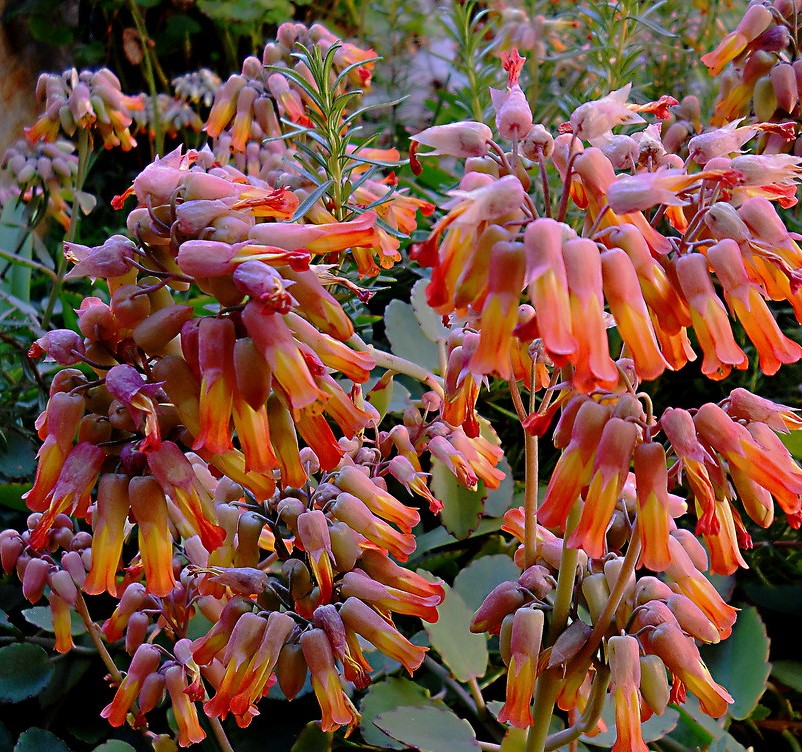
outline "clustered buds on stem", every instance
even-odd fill
[[[518,80],[524,60],[514,49],[502,57],[508,88],[492,92],[497,130],[512,146],[507,153],[486,124],[468,121],[434,126],[412,137],[410,164],[419,174],[421,158],[439,154],[466,160],[464,173],[427,238],[412,247],[410,256],[431,273],[425,299],[445,325],[442,381],[426,373],[428,392],[387,431],[366,387],[374,369],[402,363],[360,343],[336,287],[363,292],[321,263],[349,252],[359,275],[371,277],[400,258],[395,231],[409,233],[434,206],[394,191],[394,181],[349,171],[359,184],[344,207],[318,196],[281,133],[279,116],[302,129],[320,126],[320,105],[309,94],[310,69],[292,50],[299,41],[333,53],[332,88],[370,84],[372,52],[338,43],[323,27],[284,23],[261,61],[253,57],[216,92],[206,127],[214,149],[176,150],[147,166],[114,206],[135,195],[126,230],[97,246],[65,245],[71,278],[103,279],[109,298],[85,297],[78,311],[78,331],[49,330],[30,349],[61,364],[36,427],[42,441],[26,531],[0,532],[0,561],[5,572],[16,571],[28,601],[49,600],[59,652],[70,650],[69,608],[86,609],[82,594],[110,594],[118,603],[101,628],[107,642],[123,640],[133,662],[103,714],[112,725],[146,725],[146,715],[169,693],[184,747],[204,739],[197,711],[247,727],[273,683],[292,700],[310,674],[325,732],[360,721],[342,680],[364,689],[372,674],[365,640],[413,673],[427,653],[395,628],[393,613],[436,622],[445,588],[401,566],[415,552],[420,511],[397,498],[399,484],[438,513],[443,506],[425,480],[432,457],[468,489],[499,487],[503,451],[483,433],[476,406],[481,386],[491,375],[510,382],[521,423],[530,436],[543,436],[554,421],[553,441],[561,453],[539,507],[508,510],[502,527],[522,543],[514,557],[523,572],[493,589],[474,615],[471,630],[497,634],[508,681],[499,721],[523,728],[538,723],[531,704],[540,683],[552,682],[559,709],[584,712],[609,690],[616,707],[617,750],[645,750],[639,723],[692,692],[708,715],[721,716],[732,699],[706,669],[696,645],[728,638],[737,617],[703,573],[734,573],[751,543],[742,512],[761,528],[772,524],[775,500],[793,528],[802,525],[802,472],[776,434],[802,427],[795,411],[741,389],[692,410],[668,408],[658,417],[640,385],[702,357],[701,373],[717,381],[750,364],[729,323],[739,321],[767,375],[802,358],[802,348],[780,332],[767,301],[788,301],[802,323],[802,251],[770,202],[793,206],[801,158],[772,153],[795,137],[793,124],[728,117],[700,133],[698,102],[667,97],[640,106],[628,102],[629,85],[577,108],[556,136],[536,122]],[[129,139],[130,103],[103,71],[41,79],[49,108],[28,135],[41,139],[97,122],[105,141]],[[736,31],[704,61],[715,70],[759,48],[777,16],[754,4]],[[697,537],[677,523],[689,505],[672,491],[685,482],[693,495]],[[187,624],[198,611],[213,624],[206,634],[190,642]],[[205,294],[210,312],[178,302],[191,285]],[[658,122],[623,136],[612,129],[670,117],[675,121],[664,135]],[[797,107],[784,71],[772,75],[786,106]],[[558,206],[551,206],[548,169],[564,183]],[[538,167],[544,203],[536,206],[529,171]],[[136,526],[139,551],[126,562],[124,542]],[[607,330],[615,327],[624,349],[612,355]],[[361,150],[370,161],[394,158],[393,151]],[[740,151],[758,136],[764,148],[754,155]],[[585,733],[600,731],[598,715],[590,714]],[[380,393],[393,377],[388,370],[373,389]],[[529,410],[518,393],[520,383],[530,392]],[[304,224],[292,219],[307,200]],[[155,647],[158,634],[173,648]]]

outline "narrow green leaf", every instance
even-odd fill
[[[480,748],[471,725],[446,708],[440,708],[429,705],[417,707],[402,707],[384,712],[376,718],[375,723],[381,730],[404,745],[425,752],[469,752],[473,750],[477,752]]]
[[[298,207],[293,215],[291,221],[296,221],[304,216],[307,211],[323,196],[324,196],[333,183],[332,179],[329,179],[309,194]]]
[[[35,695],[45,687],[52,676],[53,668],[44,649],[38,646],[25,643],[17,643],[0,648],[0,702],[18,702]]]
[[[484,635],[471,633],[469,628],[473,613],[459,593],[448,586],[444,585],[446,593],[444,601],[438,608],[439,620],[432,624],[424,623],[424,628],[429,636],[431,645],[439,654],[443,661],[457,680],[464,682],[474,678],[483,676],[486,670],[488,661],[487,640]]]
[[[730,706],[729,715],[738,720],[744,720],[750,716],[764,692],[771,669],[769,659],[769,640],[765,626],[755,608],[747,608],[739,614],[730,637],[719,644],[704,646],[702,654],[714,679],[728,690],[734,699],[734,704]]]

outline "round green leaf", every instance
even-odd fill
[[[52,613],[49,606],[35,606],[22,611],[22,615],[29,623],[38,628],[48,632],[54,632],[52,620]],[[75,611],[70,611],[71,631],[71,635],[76,636],[86,633],[86,627],[79,615]]]
[[[404,745],[394,740],[378,728],[374,723],[375,719],[382,713],[404,706],[421,706],[429,703],[429,692],[416,683],[406,678],[391,677],[383,681],[370,686],[361,704],[360,711],[362,715],[360,729],[365,742],[374,746],[391,749],[403,749]]]
[[[0,648],[0,702],[19,702],[35,695],[45,688],[53,674],[53,668],[44,649],[38,646],[25,643],[19,643]]]
[[[415,316],[422,331],[428,339],[434,342],[440,339],[446,339],[450,331],[442,324],[442,317],[437,315],[428,304],[426,300],[426,290],[431,281],[427,279],[420,279],[413,286],[411,291],[410,300]]]
[[[473,610],[478,609],[484,599],[494,587],[505,581],[512,580],[517,580],[522,572],[509,556],[502,554],[496,554],[481,557],[473,561],[466,567],[459,572],[454,581],[454,588],[462,597],[468,607]]]
[[[416,707],[403,707],[384,712],[376,718],[375,723],[384,732],[404,745],[425,752],[468,752],[480,749],[471,725],[446,708],[429,705]]]
[[[494,517],[502,517],[514,504],[514,482],[511,469],[506,457],[502,457],[497,466],[498,469],[506,474],[497,489],[488,489],[484,512],[487,516]]]
[[[135,748],[125,742],[118,740],[109,740],[94,748],[93,752],[136,752]]]
[[[323,732],[318,722],[310,722],[304,728],[291,748],[291,752],[328,752],[332,749],[333,737],[333,732]]]
[[[431,646],[437,651],[456,679],[463,682],[485,675],[488,660],[487,641],[483,634],[473,634],[468,630],[473,614],[459,593],[444,584],[445,599],[438,608],[439,620],[432,624],[424,623],[424,628],[429,636]]]
[[[662,715],[654,715],[647,721],[641,725],[641,731],[644,741],[648,743],[662,738],[676,727],[679,717],[679,713],[669,706]],[[615,720],[615,710],[614,703],[608,694],[601,717],[607,725],[607,730],[592,737],[582,736],[582,741],[589,746],[606,747],[613,747],[617,734]]]
[[[61,740],[49,731],[39,728],[30,728],[20,736],[13,752],[70,752],[69,747]]]
[[[735,701],[730,707],[729,715],[738,720],[744,720],[750,716],[764,692],[771,669],[769,659],[769,641],[764,624],[755,608],[747,608],[740,613],[729,638],[715,645],[706,646],[703,651],[703,657],[714,679],[728,690]]]
[[[483,484],[480,480],[476,491],[471,491],[461,485],[451,471],[439,460],[432,458],[431,465],[431,489],[435,496],[443,502],[443,508],[440,514],[441,522],[448,532],[460,540],[467,538],[477,527],[481,520],[484,509],[484,501],[487,495]]]
[[[393,354],[418,364],[429,370],[439,369],[439,353],[437,345],[425,336],[410,304],[395,299],[386,307],[384,317],[385,329]]]

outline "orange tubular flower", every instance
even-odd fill
[[[61,654],[67,654],[74,646],[72,636],[71,613],[72,609],[70,604],[56,593],[52,591],[47,595],[48,599],[55,638],[55,650]]]
[[[520,608],[514,613],[509,647],[510,651],[505,702],[498,715],[498,720],[503,723],[508,723],[518,728],[526,728],[532,725],[532,716],[530,708],[537,674],[537,667],[543,633],[544,615],[542,611],[528,608]]]
[[[802,347],[785,336],[781,331],[757,287],[750,282],[738,244],[732,239],[723,239],[707,250],[707,256],[723,288],[726,301],[730,309],[740,322],[758,351],[760,368],[768,376],[775,374],[783,364],[796,363],[802,356]]]
[[[229,643],[233,629],[241,616],[252,611],[253,604],[245,598],[240,596],[235,596],[226,603],[218,619],[204,636],[194,641],[192,645],[193,658],[197,664],[203,666],[209,664],[220,651]]]
[[[636,425],[618,418],[610,418],[605,425],[599,442],[590,483],[579,523],[575,529],[566,540],[566,545],[573,548],[582,548],[590,557],[599,558],[605,554],[605,534],[628,473],[633,451],[639,436],[639,431]]]
[[[599,239],[611,248],[620,248],[628,255],[636,272],[645,302],[654,313],[654,321],[657,329],[671,335],[677,334],[692,323],[687,303],[683,299],[677,292],[666,271],[652,255],[646,242],[636,227],[628,223],[610,229],[601,235]]]
[[[114,727],[122,726],[125,722],[128,711],[135,702],[144,681],[148,676],[156,672],[161,661],[161,652],[157,647],[148,643],[144,643],[136,650],[128,671],[119,687],[111,703],[101,711],[101,715]]]
[[[95,595],[105,591],[114,597],[118,596],[116,576],[124,541],[124,529],[129,511],[128,476],[123,474],[104,474],[100,477],[96,506],[92,516],[93,530],[92,564],[85,583],[82,589],[88,594]],[[172,564],[169,570],[172,574]]]
[[[437,606],[442,602],[442,596],[437,593],[430,595],[420,595],[379,583],[367,576],[362,570],[355,569],[344,575],[341,585],[341,594],[343,598],[355,597],[372,605],[381,611],[416,616],[432,624],[438,620]]]
[[[415,550],[416,544],[414,536],[410,534],[397,531],[387,523],[375,516],[365,504],[357,497],[348,493],[341,493],[337,497],[330,510],[332,515],[337,519],[349,525],[352,529],[361,534],[373,543],[387,551],[397,559],[403,562],[408,560],[410,554]]]
[[[215,516],[211,501],[205,491],[199,490],[193,468],[180,448],[172,442],[166,441],[159,448],[148,453],[148,463],[151,471],[166,495],[175,502],[192,527],[199,535],[206,550],[211,552],[222,544],[226,536],[225,530],[214,523]]]
[[[802,472],[777,437],[767,428],[763,431],[755,424],[748,429],[730,418],[719,406],[708,403],[701,407],[694,418],[694,423],[702,438],[726,459],[730,466],[735,466],[755,482],[770,492],[788,515],[798,513],[802,507]],[[756,427],[760,436],[759,440],[752,434]]]
[[[576,369],[573,378],[573,387],[579,391],[587,393],[595,389],[613,386],[618,380],[618,370],[609,355],[609,347],[603,315],[604,305],[602,286],[602,272],[599,252],[594,242],[583,237],[567,241],[562,247],[568,283],[571,312],[572,330],[578,344],[577,350],[568,357]]]
[[[767,29],[773,23],[773,17],[769,9],[762,5],[756,4],[750,6],[734,31],[729,33],[714,50],[702,56],[701,60],[709,69],[713,76],[719,75],[727,64],[733,60],[745,50],[747,45]]]
[[[149,592],[157,596],[167,596],[172,592],[176,585],[173,573],[173,543],[169,527],[167,504],[164,494],[156,479],[151,476],[139,476],[131,478],[128,490],[132,513],[138,525],[138,542],[145,573],[146,585]]]
[[[369,379],[371,370],[376,366],[375,361],[369,353],[352,350],[340,341],[320,332],[311,324],[299,315],[292,313],[288,313],[283,317],[286,324],[298,340],[308,345],[326,366],[340,372],[356,383],[361,384]]]
[[[49,531],[57,515],[65,512],[82,517],[86,515],[91,499],[91,494],[107,453],[101,448],[83,441],[73,448],[63,464],[57,480],[47,497],[49,506],[31,533],[29,544],[33,550],[43,550],[49,545]]]
[[[775,432],[784,433],[802,428],[802,420],[797,414],[798,410],[785,405],[779,404],[754,394],[743,388],[736,388],[730,394],[725,407],[726,412],[735,419],[741,419],[753,422],[764,423]]]
[[[173,665],[166,669],[164,674],[165,680],[165,686],[170,696],[173,711],[178,729],[178,746],[186,747],[200,742],[207,737],[200,725],[196,707],[187,694],[188,685],[184,668],[178,665]]]
[[[372,247],[378,244],[379,239],[375,226],[377,216],[375,212],[369,211],[350,221],[319,224],[271,223],[258,223],[249,231],[249,238],[255,242],[267,244],[290,251],[304,249],[313,254],[327,254],[341,251],[355,247]]]
[[[267,623],[265,619],[253,613],[245,613],[239,618],[219,659],[225,668],[225,672],[214,697],[204,703],[204,711],[207,716],[224,719],[231,710],[231,702],[234,696],[240,692],[243,685],[248,681],[251,658],[261,642]]]
[[[47,498],[56,483],[65,461],[73,446],[73,441],[85,409],[85,400],[82,395],[57,392],[50,397],[46,410],[40,418],[44,417],[47,424],[40,429],[39,436],[45,440],[37,454],[37,467],[33,487],[22,496],[30,510],[42,512],[47,508]],[[46,435],[41,434],[46,428]]]
[[[667,408],[660,420],[660,425],[667,437],[680,464],[680,473],[684,472],[695,498],[697,504],[701,507],[702,513],[699,517],[696,532],[700,534],[717,531],[718,519],[715,514],[716,494],[706,466],[706,460],[712,463],[712,458],[698,440],[695,426],[691,414],[682,409]]]
[[[622,635],[609,638],[606,645],[607,656],[611,674],[610,694],[615,704],[616,740],[612,748],[613,752],[648,752],[648,748],[643,740],[641,732],[641,701],[639,689],[641,677],[640,658],[640,647],[637,639],[629,635]]]
[[[734,573],[739,567],[748,568],[747,564],[740,552],[738,544],[733,510],[730,501],[726,499],[715,505],[715,511],[718,521],[718,532],[714,534],[708,534],[704,536],[705,542],[710,555],[710,568],[712,572],[723,576],[727,576]]]
[[[271,427],[271,435],[272,447],[278,460],[282,487],[290,486],[296,488],[302,488],[308,479],[306,472],[301,464],[296,430],[290,412],[282,400],[276,394],[272,394],[268,400],[267,407],[268,420]]]
[[[280,612],[271,612],[267,618],[267,622],[261,642],[254,652],[245,681],[240,687],[240,691],[232,699],[230,704],[231,710],[235,715],[245,717],[250,715],[251,708],[269,689],[271,677],[275,668],[282,647],[286,643],[295,627],[295,622],[288,614]]]
[[[304,407],[324,398],[317,386],[290,329],[280,315],[267,310],[255,301],[248,301],[242,313],[242,321],[254,343],[269,365],[274,378],[286,393],[293,409]]]
[[[297,302],[305,317],[316,327],[326,334],[343,342],[350,338],[354,332],[353,324],[336,299],[321,282],[315,270],[321,267],[313,267],[307,271],[297,271],[285,266],[281,271],[282,278],[292,283],[292,296]]]
[[[677,276],[682,290],[690,305],[693,326],[704,354],[702,373],[714,380],[724,379],[734,366],[741,371],[748,367],[748,358],[741,348],[735,342],[725,307],[716,294],[707,270],[707,260],[700,254],[693,253],[679,258],[676,263]]]
[[[718,718],[726,713],[728,704],[733,703],[733,699],[725,689],[714,681],[705,665],[702,661],[697,647],[692,638],[686,636],[677,625],[669,623],[664,623],[647,633],[645,639],[647,651],[660,657],[672,674],[699,698],[702,711],[712,717]]]
[[[509,354],[512,343],[512,333],[517,323],[520,294],[524,284],[525,260],[523,244],[503,241],[493,245],[490,255],[490,266],[487,293],[481,313],[480,334],[479,344],[470,361],[469,367],[472,372],[478,374],[495,374],[505,380],[511,379],[512,375]]]
[[[669,514],[668,484],[665,452],[662,446],[655,442],[647,442],[635,447],[634,460],[638,506],[638,524],[640,528],[643,546],[639,563],[653,571],[662,572],[670,562],[668,543],[671,518]]]
[[[599,148],[591,147],[581,153],[574,163],[576,174],[580,177],[588,199],[588,212],[585,223],[594,221],[607,203],[607,193],[616,180],[616,174],[610,161]],[[598,222],[601,229],[618,225],[631,224],[635,226],[655,254],[667,254],[672,247],[667,238],[656,231],[641,212],[632,212],[619,215],[608,209]]]
[[[200,320],[199,343],[199,363],[202,379],[200,394],[200,430],[192,446],[193,450],[204,448],[214,454],[220,453],[232,448],[231,435],[229,428],[232,410],[234,386],[233,355],[235,336],[235,328],[231,319],[205,317]]]
[[[358,598],[354,597],[347,597],[339,612],[343,622],[347,628],[358,634],[370,642],[381,652],[402,664],[411,675],[422,664],[428,648],[415,646],[375,611]]]
[[[373,414],[358,408],[331,375],[324,373],[315,375],[315,381],[318,387],[327,398],[323,407],[324,412],[333,419],[347,438],[352,438],[365,428],[373,423],[375,419]]]
[[[360,716],[344,692],[340,678],[336,670],[331,646],[325,632],[321,629],[316,628],[303,632],[300,639],[303,654],[312,676],[312,686],[322,711],[321,729],[325,732],[333,731],[344,725],[351,726],[359,722]]]
[[[527,256],[527,273],[528,293],[536,312],[539,332],[549,357],[558,365],[564,364],[569,356],[576,352],[578,344],[572,333],[571,308],[566,274],[562,251],[563,234],[565,229],[563,225],[549,218],[539,218],[527,226],[524,235],[524,243]]]
[[[664,573],[676,583],[680,592],[691,600],[703,611],[706,616],[718,629],[721,639],[725,639],[732,633],[732,626],[735,622],[738,610],[725,603],[712,584],[696,567],[675,535],[669,537],[670,562]]]
[[[309,563],[320,591],[318,602],[323,604],[330,602],[333,585],[333,575],[332,562],[334,558],[326,517],[321,510],[312,510],[301,513],[298,517],[296,523],[297,536],[296,541],[308,555]]]
[[[549,482],[544,499],[538,511],[538,519],[541,524],[548,527],[563,526],[570,510],[576,502],[582,489],[590,480],[595,457],[604,428],[610,417],[609,408],[592,401],[585,401],[580,407],[575,419],[570,441],[559,459]]]
[[[374,549],[365,549],[359,559],[359,565],[371,578],[385,585],[417,595],[425,597],[435,596],[439,599],[438,604],[443,600],[445,594],[442,582],[438,579],[432,582],[418,574],[396,564],[386,554]]]
[[[601,254],[604,293],[620,334],[632,354],[638,376],[643,380],[652,380],[660,376],[669,364],[662,355],[640,288],[636,271],[628,255],[622,249],[612,249]]]
[[[416,510],[405,505],[375,483],[355,466],[344,466],[331,481],[343,491],[352,494],[362,501],[372,513],[396,525],[406,533],[411,532],[412,528],[420,522],[420,515]]]

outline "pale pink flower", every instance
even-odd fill
[[[642,117],[628,108],[626,103],[631,87],[631,83],[618,90],[611,92],[600,99],[582,104],[573,112],[569,121],[574,134],[579,138],[586,140],[590,140],[606,136],[615,126],[641,123],[645,122]]]

